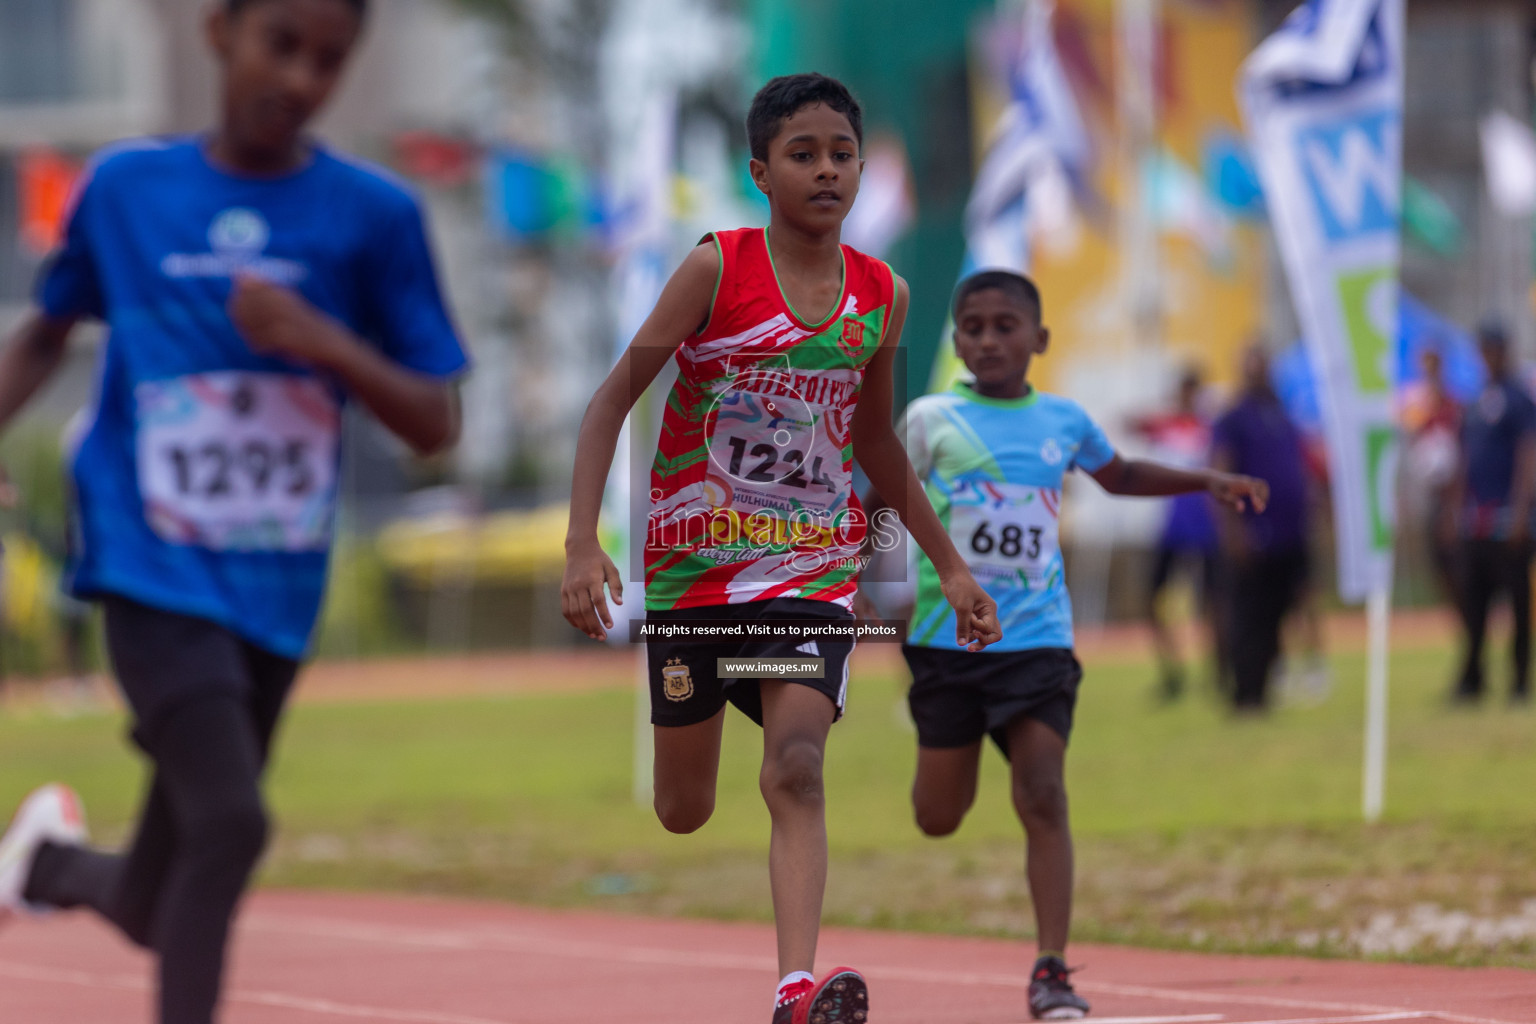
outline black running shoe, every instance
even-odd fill
[[[1075,992],[1069,980],[1070,970],[1059,957],[1047,956],[1038,959],[1033,970],[1028,991],[1029,1006],[1032,1017],[1041,1020],[1077,1020],[1086,1016],[1090,1009],[1089,1003]]]

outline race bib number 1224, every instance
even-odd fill
[[[141,383],[136,390],[138,475],[148,523],[163,540],[220,550],[319,550],[329,543],[335,493],[340,410],[332,391],[317,379],[288,374],[221,371]]]

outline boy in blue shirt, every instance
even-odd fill
[[[1027,835],[1027,874],[1035,911],[1040,951],[1029,986],[1030,1011],[1038,1019],[1073,1019],[1086,1015],[1089,1004],[1073,991],[1063,959],[1069,928],[1073,864],[1062,768],[1082,669],[1073,653],[1073,629],[1057,529],[1062,480],[1069,469],[1081,469],[1112,494],[1154,496],[1204,491],[1235,509],[1263,508],[1268,488],[1253,478],[1119,458],[1101,430],[1074,401],[1036,391],[1026,379],[1032,358],[1045,353],[1051,335],[1042,322],[1039,292],[1031,281],[1015,272],[983,271],[960,282],[953,299],[955,349],[975,380],[912,402],[903,418],[909,457],[938,514],[975,576],[996,602],[1004,639],[980,653],[952,652],[953,621],[926,558],[919,559],[917,596],[904,652],[914,679],[908,699],[918,731],[919,753],[913,800],[917,825],[931,837],[954,833],[974,799],[983,738],[990,735],[1011,764],[1013,803]]]
[[[206,136],[124,143],[97,154],[74,198],[64,243],[40,277],[36,308],[18,327],[0,359],[0,425],[6,424],[57,368],[73,325],[94,316],[108,327],[94,407],[72,463],[79,515],[77,550],[67,572],[71,593],[104,603],[108,652],[133,719],[133,738],[154,763],[153,780],[131,846],[121,855],[88,849],[78,802],[62,785],[29,796],[0,846],[0,910],[88,906],[159,956],[159,1019],[165,1024],[209,1024],[216,1010],[230,920],[268,836],[259,780],[272,736],[315,623],[325,583],[337,491],[341,406],[354,397],[420,453],[452,445],[460,422],[454,380],[467,363],[441,299],[417,201],[387,173],[332,153],[302,131],[332,91],[363,26],[366,0],[223,0],[209,15],[209,38],[222,69],[221,119]]]

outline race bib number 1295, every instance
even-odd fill
[[[332,391],[317,379],[287,374],[221,371],[141,383],[136,389],[138,477],[148,522],[163,540],[221,550],[318,551],[329,544],[336,483],[340,409]]]

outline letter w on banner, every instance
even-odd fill
[[[1396,379],[1401,171],[1404,0],[1309,0],[1249,56],[1240,76],[1240,101],[1319,394],[1329,454],[1338,547],[1340,595],[1353,602],[1391,584],[1397,445],[1392,383]]]

